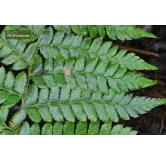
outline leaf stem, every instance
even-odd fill
[[[37,50],[33,57],[31,61],[31,63],[28,63],[29,65],[27,78],[27,82],[25,88],[22,98],[22,104],[21,108],[25,108],[26,104],[26,98],[28,90],[28,89],[30,82],[32,74],[31,72],[33,64],[34,64],[34,61],[36,57],[37,52],[38,54],[38,50],[40,46],[40,44],[39,43],[42,36],[45,31],[45,28],[44,28],[39,37],[37,43]]]

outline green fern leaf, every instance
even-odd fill
[[[107,61],[112,64],[117,64],[121,66],[123,68],[127,68],[130,70],[154,70],[158,69],[156,67],[146,63],[145,61],[141,59],[133,53],[127,53],[127,50],[122,50],[118,51],[118,47],[116,46],[111,47],[112,43],[113,42],[104,42],[103,44],[103,39],[101,38],[97,38],[93,40],[90,38],[84,38],[80,36],[76,36],[68,34],[65,35],[63,32],[56,32],[51,43],[51,39],[47,43],[49,44],[43,43],[41,43],[40,47],[40,51],[41,53],[44,57],[46,59],[52,58],[57,59],[61,56],[58,55],[60,55],[65,59],[71,58],[74,57],[78,57],[82,56],[90,58],[94,58],[96,57],[102,60]],[[50,34],[50,39],[52,38],[52,31],[50,31],[49,36]]]
[[[22,135],[40,135],[38,134],[47,135],[136,135],[137,133],[137,132],[128,127],[123,127],[123,125],[112,125],[112,123],[111,122],[102,124],[100,128],[99,122],[90,122],[90,124],[88,124],[84,122],[78,122],[77,124],[69,122],[65,122],[65,124],[58,122],[54,123],[53,125],[50,123],[45,123],[40,130],[39,124],[36,123],[31,126],[26,122],[20,127],[19,134]],[[15,134],[11,131],[7,129],[6,130],[2,128],[2,131],[0,131],[0,134],[4,134],[4,133],[8,135],[11,134]]]
[[[5,107],[9,108],[13,106],[21,100],[22,96],[23,93],[25,88],[26,82],[26,74],[23,72],[19,73],[15,78],[14,75],[10,72],[6,73],[6,72],[3,66],[2,68],[1,66],[0,71],[0,76],[1,74],[0,83],[0,104],[4,107]]]
[[[11,131],[7,129],[4,129],[0,134],[1,135],[13,135],[15,134]]]
[[[114,122],[118,122],[119,117],[125,120],[129,120],[131,116],[135,118],[140,114],[144,114],[152,109],[157,106],[166,103],[166,99],[160,99],[141,97],[135,96],[134,98],[132,94],[128,94],[122,93],[118,94],[109,89],[109,95],[103,95],[99,92],[96,93],[92,92],[86,92],[79,89],[72,90],[68,88],[62,88],[56,87],[49,89],[51,90],[46,89],[42,89],[39,91],[36,86],[32,86],[33,89],[30,89],[30,93],[32,97],[36,97],[35,101],[27,101],[25,108],[26,112],[31,120],[37,123],[43,120],[46,122],[52,122],[53,119],[60,122],[66,120],[74,123],[77,119],[82,122],[89,120],[95,122],[99,119],[100,120],[105,122],[109,122],[110,120]],[[88,95],[87,98],[83,95]],[[40,95],[37,98],[36,95]]]
[[[36,123],[32,125],[30,129],[31,136],[32,135],[40,135],[40,128],[39,124]]]
[[[106,34],[110,39],[115,40],[119,39],[119,40],[123,41],[126,40],[130,40],[145,37],[156,38],[156,36],[146,31],[141,29],[141,28],[131,25],[92,25],[94,26],[90,25],[85,26],[79,25],[53,25],[54,29],[55,29],[60,32],[64,32],[69,34],[74,33],[78,35],[89,36],[93,38],[97,37],[98,35],[102,37],[105,37]]]
[[[26,47],[28,43],[36,40],[42,32],[45,27],[45,26],[7,26],[2,32],[0,36],[0,58],[3,58],[1,62],[6,65],[12,65],[12,69],[14,70],[18,70],[25,69],[29,64],[35,52],[37,52],[37,48],[36,43],[29,45],[27,49]],[[5,30],[29,30],[27,29],[31,29],[31,39],[25,40],[19,40],[13,39],[15,40],[5,39]]]
[[[150,80],[140,75],[133,72],[127,72],[126,68],[122,68],[118,65],[113,63],[113,65],[108,62],[104,60],[102,61],[97,58],[94,58],[90,60],[85,59],[87,58],[82,57],[76,58],[78,59],[73,58],[65,60],[62,57],[55,59],[50,58],[45,61],[44,68],[44,73],[34,73],[32,77],[33,80],[36,85],[41,88],[50,87],[50,88],[56,86],[64,87],[67,85],[74,89],[77,86],[84,90],[91,90],[95,92],[99,91],[106,94],[108,93],[108,88],[110,88],[116,92],[120,93],[121,92],[126,92],[134,90],[151,86],[157,83],[157,81]],[[39,64],[39,68],[41,68],[41,64]],[[37,68],[36,64],[35,65]]]
[[[14,129],[15,128],[18,128],[26,118],[26,114],[25,110],[21,110],[15,114],[14,115],[11,120],[13,124]]]
[[[30,135],[30,127],[28,123],[26,121],[21,128],[20,133],[20,135]]]
[[[6,26],[0,35],[0,62],[4,65],[0,67],[0,135],[6,135],[77,135],[134,135],[138,132],[132,131],[130,127],[125,127],[119,124],[113,126],[112,122],[117,122],[121,119],[128,120],[132,117],[135,118],[146,113],[159,105],[166,104],[166,99],[156,98],[139,97],[127,92],[151,86],[158,82],[139,75],[135,70],[155,70],[158,68],[147,63],[133,53],[128,53],[127,50],[118,50],[118,46],[112,45],[111,41],[103,41],[106,37],[115,40],[128,40],[146,37],[156,38],[153,34],[147,32],[135,26],[108,26],[104,25],[100,26],[95,25],[91,26],[34,26],[30,26]],[[14,39],[5,39],[5,30],[31,30],[31,39],[20,40]],[[6,66],[9,71],[5,70]]]
[[[6,122],[9,111],[8,108],[2,107],[0,109],[0,124],[5,124],[5,122]]]

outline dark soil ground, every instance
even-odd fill
[[[131,51],[137,54],[147,62],[151,64],[155,65],[159,67],[159,71],[152,71],[140,72],[145,76],[151,79],[156,79],[159,81],[157,85],[149,88],[144,89],[137,91],[136,92],[137,95],[153,97],[158,97],[162,98],[166,97],[166,26],[155,26],[151,25],[147,26],[139,26],[155,34],[158,38],[156,39],[144,38],[137,40],[130,41],[124,42],[123,43],[118,41],[117,41],[113,43],[121,45],[121,47],[129,47]],[[139,131],[139,134],[144,135],[158,135],[160,134],[165,135],[166,133],[166,106],[162,105],[164,106],[157,107],[148,113],[144,115],[142,115],[138,118],[134,119],[132,119],[129,121],[121,122],[127,125],[132,127],[136,130]],[[0,32],[4,27],[5,26],[0,26]],[[141,50],[141,53],[138,52],[137,49]]]

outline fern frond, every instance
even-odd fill
[[[12,72],[10,72],[6,73],[6,72],[3,66],[2,68],[1,66],[0,71],[0,103],[3,107],[7,107],[7,108],[11,107],[20,101],[22,97],[22,95],[24,91],[26,83],[26,74],[23,72],[19,73],[15,78]]]
[[[63,32],[70,34],[73,32],[74,33],[78,35],[89,36],[93,38],[97,37],[98,35],[101,37],[105,37],[106,34],[110,39],[115,40],[119,39],[119,40],[123,41],[125,40],[129,40],[136,39],[144,37],[156,38],[156,36],[140,28],[133,25],[53,25],[54,29],[58,31]]]
[[[7,118],[9,113],[9,109],[5,107],[1,107],[0,110],[0,134],[8,135],[12,135],[14,134],[14,130],[21,126],[21,125],[23,121],[24,119],[25,121],[26,116],[25,112],[26,111],[22,110],[18,112],[13,116],[12,121],[9,121],[7,122]],[[7,126],[6,122],[7,123],[9,124]]]
[[[2,58],[1,62],[6,65],[12,65],[12,69],[14,70],[18,70],[25,69],[29,64],[32,59],[33,55],[37,52],[38,48],[37,47],[37,43],[30,44],[27,48],[28,41],[29,42],[35,41],[42,32],[44,28],[44,26],[7,26],[2,32],[0,36],[0,58]],[[5,30],[28,30],[26,29],[31,29],[32,33],[31,39],[26,40],[8,39],[5,38]]]
[[[132,130],[130,127],[123,127],[123,125],[120,125],[120,124],[112,126],[112,124],[111,122],[107,123],[105,123],[100,126],[99,122],[91,122],[88,124],[84,122],[78,122],[77,124],[69,122],[65,122],[64,124],[60,122],[57,122],[52,125],[51,123],[46,123],[40,130],[40,127],[38,123],[34,123],[34,124],[30,126],[26,121],[21,127],[17,135],[26,136],[40,136],[38,135],[47,136],[63,136],[61,135],[68,136],[113,136],[133,136],[137,135],[137,131]],[[2,126],[0,126],[0,136],[6,135],[11,136],[16,134],[9,128],[6,128]]]
[[[38,123],[42,120],[46,122],[52,122],[53,120],[61,122],[65,120],[71,122],[75,122],[77,118],[78,120],[83,122],[89,120],[93,122],[100,120],[104,122],[110,122],[108,121],[118,122],[119,117],[125,120],[129,120],[131,116],[135,118],[140,114],[144,114],[152,109],[157,106],[166,103],[166,99],[160,99],[141,97],[135,96],[134,98],[132,94],[126,94],[124,93],[118,94],[110,90],[108,96],[100,93],[86,92],[79,89],[72,90],[68,88],[64,88],[54,87],[49,90],[48,88],[40,89],[40,92],[35,85],[32,85],[29,90],[27,97],[26,106],[24,107],[26,112],[29,117],[33,122]]]
[[[25,122],[21,127],[18,132],[18,134],[23,135],[65,135],[136,135],[137,133],[138,132],[134,131],[129,127],[123,127],[123,125],[112,125],[112,123],[111,122],[102,124],[101,126],[99,122],[91,122],[88,124],[84,122],[73,123],[69,122],[65,122],[64,124],[60,122],[57,122],[52,125],[51,123],[47,123],[43,125],[41,129],[38,123],[34,123],[33,125],[28,124],[28,122]],[[0,126],[0,134],[2,135],[7,133],[10,134],[15,134],[10,130],[6,129],[5,130],[3,126]]]
[[[0,106],[0,127],[1,125],[0,129],[3,125],[3,128],[8,128],[5,124],[6,121],[8,116],[9,111],[9,107],[10,108],[16,104],[21,100],[25,89],[27,78],[25,73],[23,72],[20,73],[15,77],[12,72],[10,72],[6,73],[6,71],[3,66],[2,68],[1,66],[0,71]],[[10,134],[9,133],[7,130],[6,134]],[[19,120],[20,122],[20,119]]]
[[[41,66],[39,66],[35,63],[35,67],[39,70],[35,69],[34,75],[32,72],[32,78],[35,84],[39,86],[41,88],[59,86],[64,87],[67,85],[71,88],[76,88],[77,86],[84,90],[91,90],[95,92],[99,91],[106,94],[108,93],[108,89],[110,88],[115,91],[119,93],[122,92],[127,92],[130,90],[136,90],[136,89],[148,87],[154,85],[157,81],[150,80],[140,75],[133,72],[127,72],[127,68],[121,68],[120,65],[116,64],[111,64],[107,61],[105,60],[101,60],[97,58],[90,59],[90,60],[83,57],[76,58],[64,59],[61,57],[57,57],[56,59],[50,58],[45,61],[44,66],[44,73],[40,73],[40,72],[42,68],[41,63],[37,63]],[[36,62],[41,61],[40,57],[34,61]],[[69,74],[66,73],[69,72]]]
[[[66,59],[74,57],[78,57],[83,56],[89,58],[94,58],[96,57],[109,62],[112,64],[119,64],[122,68],[126,68],[130,70],[154,70],[158,69],[156,67],[146,63],[145,61],[141,59],[133,53],[127,53],[127,50],[119,50],[118,52],[118,47],[116,46],[111,47],[112,43],[113,42],[104,42],[103,44],[103,39],[101,38],[97,38],[93,40],[90,38],[84,38],[80,36],[77,36],[66,34],[66,36],[64,32],[56,32],[52,41],[52,44],[50,40],[49,40],[48,44],[40,44],[40,51],[42,55],[43,55],[45,59],[52,58],[56,59],[60,54],[65,59]],[[50,38],[48,39],[51,39],[52,35],[51,33],[52,31],[50,29]]]
[[[30,125],[26,122],[22,122],[26,119],[26,114],[24,110],[21,110],[14,115],[10,121],[11,125],[8,126],[4,123],[6,123],[8,113],[8,109],[6,108],[2,108],[4,109],[0,109],[0,135],[11,135],[15,134],[28,135],[41,135],[39,134],[46,135],[62,135],[60,134],[66,135],[70,135],[74,134],[79,135],[106,135],[134,135],[138,133],[136,131],[132,131],[130,127],[125,127],[124,129],[123,125],[116,125],[112,126],[112,122],[105,123],[101,125],[100,125],[99,121],[95,122],[85,123],[87,122],[80,122],[76,123],[70,122],[65,122],[64,124],[61,122],[56,122],[52,127],[52,123],[46,123],[40,130],[40,127],[38,123],[34,123],[30,128]]]
[[[112,122],[118,122],[119,119],[128,120],[132,117],[135,118],[142,114],[144,114],[159,105],[166,104],[166,99],[141,97],[131,94],[127,94],[127,92],[142,88],[148,87],[154,85],[157,81],[151,80],[142,76],[133,70],[155,70],[158,68],[147,63],[133,53],[129,53],[125,50],[118,50],[118,46],[112,46],[112,42],[107,42],[103,41],[105,35],[114,40],[118,39],[122,41],[144,37],[149,37],[154,38],[155,36],[135,26],[54,26],[54,30],[52,26],[6,26],[0,36],[0,63],[10,69],[8,73],[4,67],[0,67],[0,134],[15,134],[28,135],[41,134],[45,135],[60,134],[82,134],[101,134],[105,135],[114,134],[136,134],[131,128],[120,125],[112,126]],[[5,39],[5,30],[27,30],[29,29],[33,32],[30,40]],[[13,110],[17,111],[13,114]],[[23,70],[20,72],[17,70]]]

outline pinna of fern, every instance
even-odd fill
[[[130,92],[141,88],[150,87],[158,82],[147,78],[133,71],[138,70],[155,70],[158,68],[147,63],[133,53],[129,53],[125,50],[118,50],[118,46],[113,45],[110,41],[104,42],[103,38],[108,37],[113,40],[118,39],[124,41],[144,37],[149,37],[154,38],[155,36],[135,26],[43,26],[8,26],[2,31],[0,41],[0,60],[3,65],[0,70],[0,134],[27,134],[31,135],[38,134],[103,134],[136,134],[131,128],[120,125],[114,125],[121,119],[128,120],[132,117],[135,118],[146,113],[155,107],[166,103],[166,99],[156,98],[151,98],[135,96]],[[31,29],[32,36],[30,40],[7,40],[4,35],[6,29],[20,30],[25,29]],[[19,108],[11,117],[10,110],[18,104]],[[11,67],[12,71],[7,71],[6,66]]]
[[[145,37],[156,38],[156,36],[144,30],[141,30],[140,28],[133,25],[96,25],[53,25],[54,29],[61,32],[69,33],[69,34],[73,32],[74,33],[78,35],[89,36],[93,38],[98,37],[96,36],[104,37],[107,35],[110,39],[115,40],[119,39],[119,40],[123,41],[126,40],[130,40]]]

